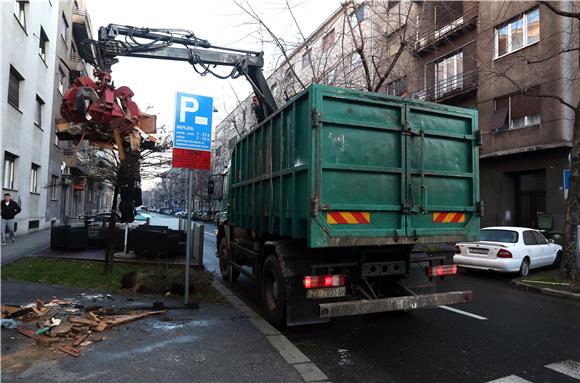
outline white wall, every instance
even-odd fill
[[[49,156],[51,117],[53,97],[53,88],[55,81],[55,49],[57,38],[58,4],[57,0],[41,0],[26,3],[26,25],[24,30],[19,23],[14,13],[14,1],[0,1],[1,13],[0,50],[2,54],[0,66],[0,99],[1,139],[0,143],[3,173],[4,152],[8,151],[18,156],[15,166],[15,181],[14,190],[2,190],[12,194],[13,199],[21,203],[22,213],[17,216],[18,234],[28,232],[29,220],[39,220],[40,229],[47,226],[45,215],[46,209],[46,185],[51,181],[47,179],[47,172]],[[7,102],[10,64],[25,78],[20,84],[19,109],[17,109]],[[42,128],[37,127],[34,123],[34,117],[36,105],[36,94],[45,102],[42,112]],[[38,170],[38,194],[30,193],[31,163],[41,166]],[[49,40],[46,51],[46,62],[39,56],[39,39],[41,25]]]

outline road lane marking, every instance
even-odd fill
[[[576,379],[580,380],[580,362],[573,360],[567,360],[557,363],[550,364],[543,366],[547,368],[568,376]]]
[[[489,383],[533,383],[529,381],[516,375],[510,375],[505,377],[490,381],[486,382]]]
[[[487,320],[487,318],[476,314],[471,313],[448,306],[443,305],[437,307],[450,311],[460,314],[464,315],[480,320]]]
[[[216,235],[212,233],[205,231],[205,233],[210,235],[211,236],[215,237]]]

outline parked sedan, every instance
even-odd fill
[[[502,272],[517,272],[522,276],[528,276],[530,269],[558,264],[562,253],[562,246],[555,244],[552,240],[548,241],[539,231],[530,228],[512,227],[491,227],[480,230],[480,241],[476,242],[457,243],[453,262],[462,267],[474,269],[492,270]]]

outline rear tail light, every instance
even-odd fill
[[[448,275],[456,274],[457,272],[457,265],[453,264],[454,265],[447,265],[433,266],[427,267],[426,271],[426,275],[429,277],[434,277]]]
[[[455,247],[455,254],[461,254],[461,250],[459,246],[457,244]]]
[[[512,258],[512,254],[511,252],[503,248],[498,251],[497,256],[499,258]]]
[[[326,275],[324,276],[305,276],[303,282],[305,289],[317,288],[332,287],[345,286],[345,279],[344,275]]]

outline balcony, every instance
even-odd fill
[[[455,2],[456,6],[449,10],[443,21],[428,17],[421,21],[422,24],[415,38],[414,47],[415,54],[432,51],[440,45],[445,44],[447,40],[461,33],[475,28],[477,24],[478,10],[478,2],[466,1],[461,2]]]
[[[91,25],[89,16],[84,8],[74,6],[72,12],[73,36],[78,45],[84,40],[92,38]]]
[[[471,92],[476,90],[479,84],[478,73],[476,70],[462,73],[437,82],[431,86],[415,93],[413,97],[422,100],[434,102],[440,102],[454,98]]]

